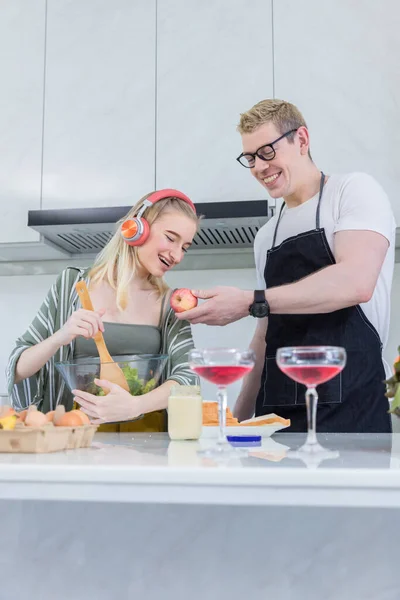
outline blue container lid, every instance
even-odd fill
[[[227,441],[233,445],[243,445],[241,446],[250,445],[261,445],[261,435],[227,435]]]

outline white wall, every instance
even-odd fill
[[[400,38],[398,31],[400,8],[398,0],[308,0],[276,0],[274,4],[275,96],[289,100],[299,106],[311,130],[311,151],[316,164],[327,173],[357,171],[364,171],[376,177],[389,195],[398,224],[400,224],[400,210],[398,157],[400,137],[400,117],[398,107],[400,88],[398,57],[400,53]]]
[[[139,198],[153,189],[155,176],[155,122],[154,115],[155,93],[155,28],[156,13],[154,0],[83,0],[47,0],[46,81],[44,100],[42,208],[105,206],[131,204],[131,198]]]
[[[0,2],[0,63],[1,83],[0,106],[0,204],[2,211],[3,226],[0,233],[0,242],[37,241],[40,235],[26,227],[26,217],[28,209],[40,209],[41,175],[43,95],[44,79],[45,26],[46,0],[35,0],[28,3],[24,0],[8,0]]]

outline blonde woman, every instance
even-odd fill
[[[129,421],[145,413],[143,418],[135,422],[118,425],[105,425],[101,429],[128,431],[161,431],[165,429],[165,410],[170,389],[175,384],[189,385],[198,382],[187,364],[187,355],[193,344],[189,323],[177,319],[169,304],[170,290],[162,278],[170,269],[181,262],[197,231],[199,219],[189,198],[177,190],[162,190],[145,196],[118,224],[117,231],[89,269],[67,268],[60,275],[48,293],[39,311],[25,334],[17,340],[7,368],[8,390],[14,407],[18,410],[35,403],[43,413],[53,409],[59,404],[65,405],[68,411],[73,405],[73,398],[55,367],[55,362],[98,356],[92,337],[99,331],[103,332],[111,356],[134,354],[168,354],[169,358],[160,386],[143,396],[132,396],[117,386],[101,382],[111,389],[107,396],[99,398],[90,395],[76,398],[94,422]],[[81,308],[74,284],[84,279],[89,287],[94,311],[88,311]]]

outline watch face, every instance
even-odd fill
[[[263,302],[264,303],[254,303],[253,308],[253,313],[255,317],[260,318],[266,317],[268,313],[268,309],[267,304]]]

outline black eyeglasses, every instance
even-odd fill
[[[239,155],[236,160],[243,166],[246,168],[253,168],[255,165],[256,156],[265,161],[270,161],[274,159],[276,154],[276,151],[274,147],[275,144],[298,130],[298,128],[289,131],[284,134],[269,144],[264,145],[257,149],[255,153],[243,153]]]

